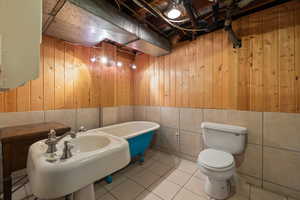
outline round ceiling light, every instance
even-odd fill
[[[172,7],[167,13],[167,17],[170,19],[175,19],[181,16],[181,12],[178,8],[174,7]]]

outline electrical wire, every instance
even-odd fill
[[[134,2],[135,3],[142,8],[151,14],[151,15],[156,16],[158,15],[154,13],[147,8],[145,7],[138,1],[133,0]]]
[[[185,18],[183,19],[177,20],[171,19],[167,19],[171,22],[176,23],[182,23],[186,22],[190,20],[189,18]]]
[[[121,6],[120,5],[119,0],[115,0],[115,2],[117,5],[119,9],[120,10],[121,10]]]
[[[166,34],[164,33],[156,27],[151,23],[145,19],[143,19],[143,22],[150,26],[151,27],[155,30],[162,35],[167,38]],[[128,6],[128,5],[121,1],[122,2],[118,2],[132,13],[138,18],[142,17],[134,10]]]
[[[172,22],[166,17],[164,15],[161,11],[154,6],[153,6],[144,0],[141,0],[144,4],[148,6],[158,15],[165,21],[170,25],[180,30],[185,31],[194,32],[205,31],[208,29],[204,28],[195,28],[197,29],[193,28],[192,29],[190,28],[185,28],[175,24]],[[133,0],[133,2],[134,2],[139,6],[146,10],[149,10],[144,6],[139,1],[139,0]]]

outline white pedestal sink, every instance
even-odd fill
[[[124,167],[129,163],[130,159],[129,149],[127,141],[125,139],[117,137],[97,131],[92,130],[84,133],[81,133],[74,139],[67,137],[61,140],[57,145],[57,160],[54,162],[47,161],[47,153],[46,155],[47,145],[42,141],[36,142],[30,147],[27,164],[27,171],[33,193],[37,197],[43,199],[52,199],[64,196],[82,190],[83,191],[96,181],[111,174],[116,171]],[[62,154],[63,144],[66,139],[74,143],[75,147],[72,152],[73,156],[65,160],[61,160],[60,158]]]

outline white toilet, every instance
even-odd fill
[[[200,152],[198,159],[198,165],[202,173],[207,176],[204,188],[205,192],[212,198],[217,199],[226,199],[230,195],[231,189],[230,179],[232,178],[235,172],[235,163],[234,159],[233,154],[238,154],[242,153],[245,147],[245,143],[246,139],[247,129],[243,127],[214,123],[207,122],[203,122],[201,126],[203,134],[204,143],[208,148]]]

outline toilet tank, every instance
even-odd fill
[[[224,151],[233,154],[237,154],[242,153],[245,147],[246,140],[247,128],[238,126],[224,124],[207,122],[203,122],[201,125],[203,135],[204,143],[207,147]]]

